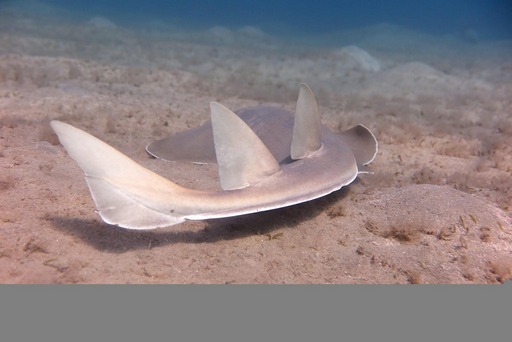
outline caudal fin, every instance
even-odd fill
[[[140,165],[112,147],[89,134],[68,124],[58,121],[52,121],[51,126],[71,158],[75,160],[85,173],[87,183],[98,212],[104,221],[110,224],[132,229],[150,229],[168,226],[183,222],[185,218],[178,212],[168,210],[169,199],[175,197],[186,190]]]

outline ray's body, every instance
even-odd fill
[[[180,223],[188,219],[193,220],[235,216],[288,206],[321,197],[351,183],[358,175],[360,167],[372,161],[377,151],[377,143],[371,132],[361,124],[339,134],[335,134],[321,125],[316,101],[309,87],[301,85],[295,118],[284,110],[272,107],[258,107],[240,111],[239,116],[217,103],[211,103],[212,121],[202,126],[150,144],[146,151],[159,158],[169,160],[188,160],[196,162],[218,162],[222,191],[210,192],[184,188],[148,170],[105,143],[83,131],[62,122],[52,121],[52,126],[69,154],[85,172],[87,182],[99,213],[105,222],[133,229],[151,229]]]

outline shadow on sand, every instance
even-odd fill
[[[203,221],[189,221],[177,226],[170,227],[153,230],[130,230],[106,224],[99,219],[95,220],[88,220],[58,216],[54,216],[49,218],[54,228],[66,234],[76,236],[98,250],[111,253],[123,253],[131,250],[146,249],[178,243],[213,243],[223,240],[238,239],[253,235],[267,234],[277,229],[286,228],[292,228],[305,221],[312,219],[337,202],[347,196],[350,191],[347,187],[342,189],[320,199],[284,208],[258,213],[229,218]],[[203,227],[202,229],[188,230],[193,224]]]

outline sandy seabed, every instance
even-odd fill
[[[0,283],[500,283],[512,278],[512,41],[481,41],[473,31],[451,36],[432,36],[387,24],[311,37],[276,38],[255,27],[228,29],[220,26],[200,31],[186,30],[168,23],[152,22],[131,29],[101,17],[71,21],[64,12],[40,5],[36,13],[15,5],[0,8]],[[152,170],[186,187],[215,190],[219,187],[216,166],[166,162],[153,159],[143,149],[148,143],[208,121],[210,101],[219,101],[233,110],[266,103],[293,111],[300,82],[307,82],[317,95],[324,124],[335,132],[360,122],[370,128],[379,139],[380,151],[370,167],[373,174],[361,174],[355,183],[324,198],[288,208],[234,218],[191,222],[150,231],[132,231],[105,224],[97,215],[81,170],[67,155],[49,126],[49,120],[58,119],[90,132]]]

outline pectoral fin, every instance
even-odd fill
[[[353,153],[357,161],[358,167],[371,163],[374,159],[378,151],[378,144],[377,140],[373,134],[368,128],[360,124],[355,126],[340,133],[339,135],[343,142],[349,146]]]

